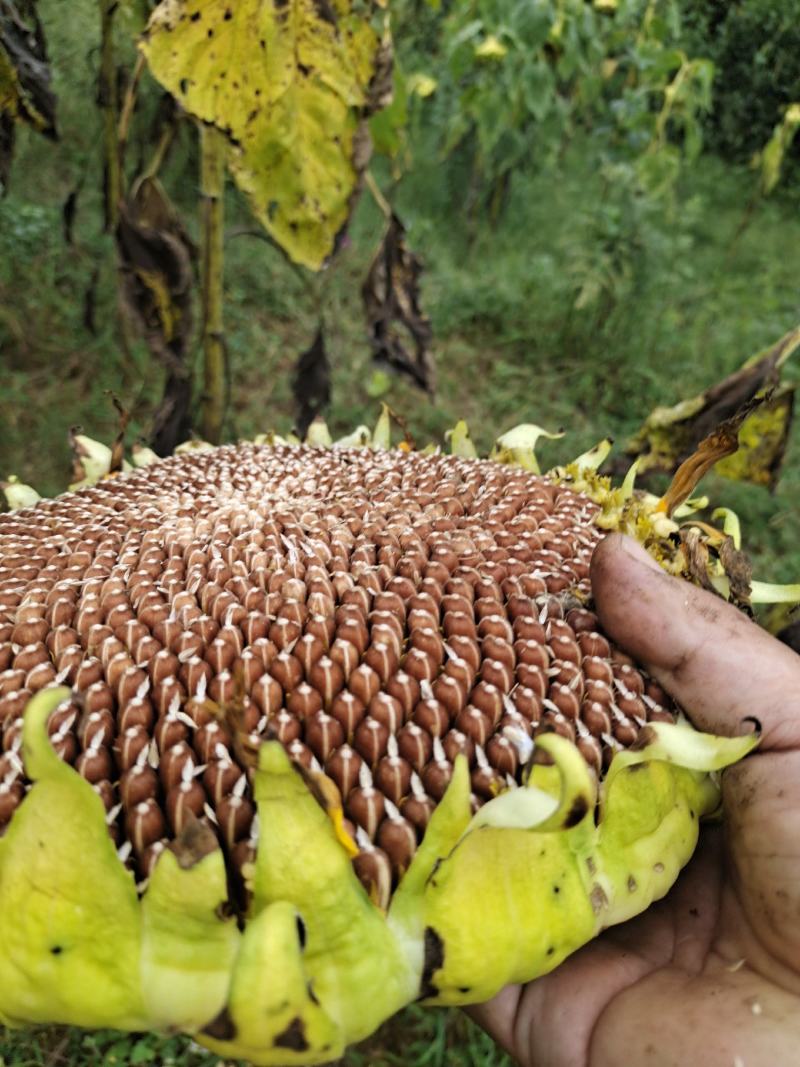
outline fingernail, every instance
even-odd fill
[[[657,562],[641,544],[632,538],[625,535],[622,536],[621,546],[626,555],[634,561],[660,573],[664,573],[661,567]]]
[[[745,736],[751,734],[761,734],[763,730],[760,720],[754,716],[746,716],[739,722],[739,736]]]

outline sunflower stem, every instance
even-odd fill
[[[225,357],[223,327],[224,190],[225,144],[222,134],[213,127],[205,124],[201,126],[201,162],[202,228],[202,293],[203,315],[204,389],[202,400],[202,435],[208,442],[216,443],[220,442],[225,408]]]

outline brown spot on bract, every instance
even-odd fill
[[[641,729],[635,742],[629,746],[629,751],[640,751],[656,741],[657,736],[652,727],[646,726]],[[633,765],[635,767],[641,765]]]
[[[572,806],[565,817],[564,827],[568,829],[573,827],[582,821],[589,809],[589,804],[587,800],[584,796],[579,796],[575,798]]]
[[[203,1033],[217,1040],[228,1041],[235,1040],[237,1033],[237,1029],[234,1023],[227,1007],[222,1010],[211,1023],[202,1030]]]
[[[425,928],[424,939],[424,959],[422,976],[420,988],[420,998],[428,998],[436,995],[439,991],[432,980],[434,973],[442,968],[445,954],[443,941],[441,937],[431,926]]]
[[[305,1027],[302,1019],[299,1016],[294,1018],[284,1031],[275,1038],[272,1045],[277,1048],[286,1048],[293,1051],[302,1052],[307,1051],[310,1047],[305,1035]]]
[[[187,816],[186,824],[178,836],[168,847],[175,855],[181,868],[187,870],[192,868],[204,858],[220,847],[216,836],[209,826],[198,819],[190,812]]]
[[[627,881],[627,885],[628,891],[632,893],[636,891],[637,887],[637,883],[633,875],[629,875]]]
[[[608,899],[605,892],[598,882],[591,889],[589,897],[591,905],[595,914],[599,914],[608,904]]]

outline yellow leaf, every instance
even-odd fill
[[[508,51],[507,47],[493,34],[490,34],[479,44],[475,46],[475,55],[480,58],[484,58],[499,59],[504,57]]]
[[[794,399],[794,385],[787,385],[778,390],[744,421],[739,431],[739,449],[737,453],[722,460],[717,467],[717,472],[727,478],[751,482],[769,488],[775,486],[783,458],[791,425]]]
[[[363,117],[371,105],[371,83],[379,78],[378,61],[389,63],[391,56],[368,21],[353,13],[351,0],[337,0],[334,6],[309,0],[287,0],[282,4],[261,0],[163,0],[153,14],[140,44],[154,75],[191,115],[224,131],[230,142],[228,166],[261,223],[294,261],[318,270],[334,250],[336,237],[348,219],[358,178],[369,156]]]
[[[426,98],[432,95],[436,91],[438,84],[436,79],[423,73],[416,73],[409,76],[407,83],[407,90],[410,95],[416,95],[422,98]]]

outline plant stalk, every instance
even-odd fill
[[[223,327],[224,185],[226,144],[223,135],[211,125],[202,124],[201,131],[202,256],[202,281],[204,388],[202,399],[201,426],[204,439],[212,443],[220,443],[225,405],[225,353]]]
[[[117,0],[99,0],[101,23],[101,60],[99,76],[99,105],[103,114],[103,139],[105,155],[105,229],[114,233],[118,220],[118,207],[121,194],[121,172],[118,148],[118,132],[117,127],[118,103],[117,77],[114,56],[113,25],[114,14],[118,6]]]

